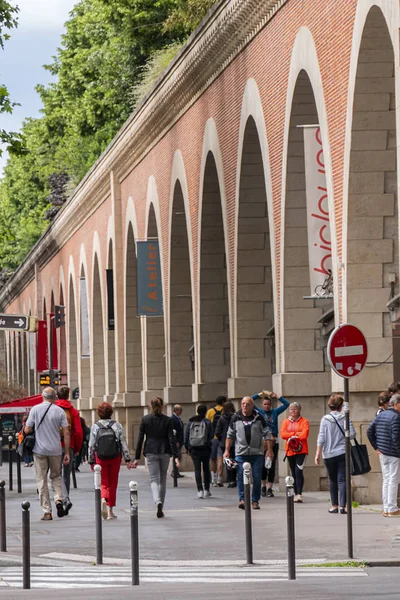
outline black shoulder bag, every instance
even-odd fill
[[[354,446],[350,442],[351,456],[351,475],[354,476],[365,474],[371,471],[371,468],[366,444],[359,444],[356,438],[354,438]],[[345,433],[335,417],[333,417],[335,422],[345,437]]]
[[[22,446],[22,450],[26,450],[32,452],[33,449],[35,444],[35,435],[36,437],[35,430],[25,436],[24,439],[21,445]],[[48,412],[51,406],[51,402],[48,407],[40,421],[38,426],[36,427],[36,431],[37,431],[42,423]]]

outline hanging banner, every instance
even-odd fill
[[[331,278],[332,266],[332,255],[330,233],[330,224],[324,160],[320,127],[316,125],[306,125],[304,129],[305,168],[307,211],[308,246],[311,296],[316,296],[326,295],[327,278]]]
[[[47,322],[44,320],[39,320],[38,324],[37,341],[36,364],[36,368],[37,372],[41,372],[49,369],[48,337],[48,333]]]
[[[53,324],[51,328],[52,336],[52,367],[54,370],[58,370],[58,352],[57,335],[57,331],[55,327],[54,317],[54,313],[50,313],[50,318],[53,318]]]
[[[80,303],[81,325],[81,358],[88,358],[90,355],[90,349],[89,326],[88,308],[87,295],[86,282],[85,278],[80,278]]]
[[[138,316],[163,316],[163,306],[162,287],[160,257],[159,246],[158,240],[150,240],[146,241],[137,241],[137,272]]]
[[[113,278],[113,269],[106,269],[107,296],[108,318],[108,330],[112,331],[115,329],[114,310],[114,301]]]

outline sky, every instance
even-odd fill
[[[6,85],[13,101],[22,105],[15,107],[12,115],[0,115],[0,128],[10,131],[18,131],[26,117],[40,117],[41,99],[34,89],[37,84],[48,84],[52,78],[49,72],[43,69],[42,65],[51,63],[54,55],[61,42],[61,36],[64,31],[64,23],[68,20],[70,12],[77,0],[12,0],[12,3],[18,5],[20,9],[18,17],[18,28],[10,31],[11,38],[6,42],[4,51],[0,52],[0,82]],[[7,160],[7,153],[3,152],[0,162],[0,176]]]

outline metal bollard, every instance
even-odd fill
[[[3,465],[3,439],[4,438],[0,437],[0,467],[4,466]]]
[[[103,564],[103,551],[102,528],[101,503],[101,465],[94,465],[94,478],[95,500],[95,514],[96,536],[96,563],[99,565]]]
[[[247,564],[253,564],[253,551],[252,534],[251,511],[250,483],[251,468],[251,464],[247,462],[243,464],[244,495],[245,507],[245,519],[246,541],[246,548]]]
[[[12,454],[12,448],[13,438],[11,435],[8,437],[8,441],[9,453],[8,451],[9,457],[8,455],[9,461],[9,491],[13,491],[13,468],[12,461],[13,463]]]
[[[173,458],[172,456],[173,466],[173,472],[174,488],[177,488],[178,486],[178,468],[175,462],[174,456]]]
[[[23,512],[22,513],[22,551],[23,573],[23,589],[30,589],[31,585],[30,578],[30,510],[30,504],[28,501],[22,503]]]
[[[21,457],[18,451],[18,445],[19,447],[18,438],[18,434],[16,434],[16,455],[17,475],[17,489],[18,493],[22,493],[22,489],[21,470]]]
[[[289,580],[296,580],[295,548],[295,536],[294,513],[294,486],[293,488],[294,480],[292,476],[288,476],[285,478],[286,490],[287,520],[288,553],[288,576]]]
[[[6,502],[5,487],[6,483],[3,479],[0,482],[0,552],[7,552],[6,537]]]
[[[70,456],[72,457],[70,458],[71,462],[71,471],[73,484],[73,488],[76,489],[77,489],[77,483],[75,469],[75,457]]]
[[[132,585],[139,585],[139,541],[138,518],[138,486],[136,481],[132,481],[129,483],[130,495],[131,535],[131,552],[132,574]]]

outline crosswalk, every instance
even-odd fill
[[[281,565],[225,566],[217,568],[214,573],[206,572],[200,566],[181,567],[164,565],[159,567],[151,566],[142,566],[140,570],[140,583],[184,583],[188,584],[195,583],[232,584],[277,581],[287,580],[287,566]],[[70,589],[74,588],[85,589],[131,586],[131,568],[127,566],[78,566],[70,564],[64,567],[31,567],[31,587],[35,589]],[[297,578],[314,577],[353,577],[368,576],[362,568],[350,568],[298,567],[297,572]],[[22,588],[22,569],[18,567],[0,568],[0,588],[8,587],[15,588]]]

